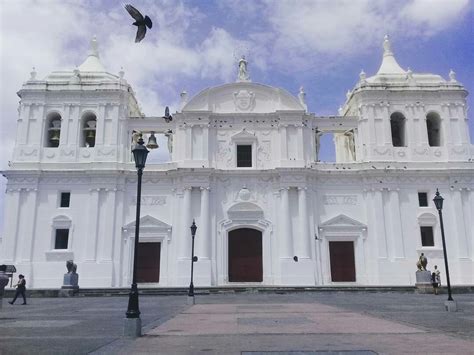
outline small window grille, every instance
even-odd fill
[[[428,197],[426,192],[420,192],[418,193],[419,207],[428,207]]]
[[[237,167],[252,167],[252,146],[250,145],[237,145]]]
[[[421,234],[421,238],[422,246],[425,247],[430,247],[434,246],[434,240],[433,231],[433,227],[431,226],[421,226],[420,229]]]
[[[62,192],[60,198],[60,207],[62,208],[66,208],[70,207],[70,192]]]
[[[68,245],[69,229],[56,229],[55,242],[55,249],[68,249]]]

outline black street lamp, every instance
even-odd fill
[[[444,199],[441,196],[437,188],[436,195],[433,200],[437,209],[439,214],[441,231],[443,247],[444,259],[447,279],[448,293],[448,301],[453,301],[451,290],[449,271],[446,247],[444,229],[442,213],[443,203]]]
[[[198,257],[194,255],[194,243],[197,227],[193,218],[193,222],[190,228],[191,229],[192,243],[191,263],[191,278],[188,295],[190,297],[194,297],[194,293],[193,276],[193,268],[194,262],[198,262]]]
[[[133,259],[133,274],[132,283],[129,296],[128,308],[126,314],[126,318],[133,319],[140,318],[139,301],[136,279],[137,265],[137,259],[139,240],[140,206],[141,208],[141,189],[143,170],[145,166],[147,155],[149,152],[144,145],[144,142],[141,136],[132,151],[136,165],[138,178],[137,187],[136,215],[135,228],[134,254]]]

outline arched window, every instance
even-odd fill
[[[391,131],[392,139],[392,143],[394,147],[405,147],[406,145],[405,134],[405,124],[406,120],[402,113],[396,112],[394,112],[390,117]]]
[[[428,139],[429,146],[441,146],[441,120],[438,114],[434,112],[430,112],[426,117],[426,120]]]
[[[86,113],[83,117],[81,121],[82,122],[81,127],[81,138],[80,147],[95,147],[96,131],[96,126],[97,120],[95,114],[91,113]]]
[[[46,125],[44,145],[46,147],[58,147],[60,141],[61,121],[61,117],[59,113],[53,112],[48,115],[46,121]]]

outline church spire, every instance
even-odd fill
[[[400,66],[397,62],[395,58],[394,54],[391,49],[391,44],[388,35],[385,35],[383,45],[383,57],[381,65],[376,75],[383,74],[407,74]]]
[[[105,69],[100,61],[99,56],[98,45],[97,41],[96,36],[93,36],[92,40],[90,41],[90,45],[88,53],[88,57],[86,59],[78,68],[81,72],[105,72]]]

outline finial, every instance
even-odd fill
[[[239,61],[238,66],[239,68],[238,73],[237,82],[249,82],[250,80],[247,67],[248,63],[246,60],[244,55],[243,54],[241,58]]]
[[[362,69],[359,75],[360,80],[361,82],[365,82],[366,80],[366,74],[363,69]]]
[[[125,78],[124,77],[125,72],[124,71],[123,67],[121,67],[119,73],[120,80],[121,79]]]
[[[346,93],[346,98],[349,99],[351,95],[351,91],[349,89]]]
[[[412,78],[413,80],[413,72],[409,66],[406,73],[407,77],[407,79],[411,80]]]
[[[396,60],[391,48],[391,43],[388,35],[385,35],[383,45],[383,57],[382,62],[378,71],[376,75],[387,74],[391,74],[389,75],[395,74],[406,75],[406,71],[402,69]]]
[[[384,37],[383,47],[384,51],[384,56],[393,55],[393,52],[391,50],[391,45],[390,41],[389,36],[387,33]]]
[[[298,98],[300,103],[305,109],[307,111],[306,97],[306,93],[304,91],[304,87],[302,86],[300,86],[299,95],[298,93]]]
[[[36,77],[37,73],[35,67],[32,67],[32,71],[30,73],[30,81],[32,81],[36,80]]]
[[[458,81],[456,79],[456,74],[451,68],[449,74],[450,82],[454,82]]]
[[[180,106],[181,111],[182,109],[186,104],[187,102],[187,94],[186,90],[183,89],[180,94],[180,100],[181,98]]]
[[[94,35],[90,43],[90,47],[89,50],[88,55],[91,56],[99,57],[98,46],[96,35]]]
[[[338,113],[341,117],[343,114],[343,108],[340,106],[338,109]]]

